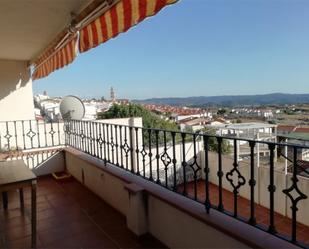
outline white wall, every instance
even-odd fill
[[[57,152],[53,152],[45,154],[45,158],[43,158],[44,154],[41,155],[41,158],[37,157],[33,156],[33,161],[31,166],[31,160],[24,159],[25,163],[30,167],[35,174],[37,176],[41,176],[48,175],[55,172],[63,172],[65,168],[64,158],[64,154],[61,150]],[[41,161],[37,160],[41,159]]]
[[[153,196],[149,196],[148,201],[148,220],[149,232],[161,241],[165,243],[169,248],[221,248],[250,248],[250,247],[220,231],[189,215],[185,212],[183,212],[171,205]]]
[[[96,122],[103,123],[118,125],[124,125],[138,127],[142,127],[142,118],[140,117],[135,117],[133,118],[122,118],[110,119],[106,119],[96,120]]]
[[[21,120],[34,119],[34,110],[32,88],[32,81],[30,75],[30,70],[27,66],[27,62],[23,61],[0,60],[0,121]]]

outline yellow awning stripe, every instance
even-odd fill
[[[77,37],[75,37],[72,39],[63,47],[54,54],[52,55],[52,52],[48,52],[43,55],[36,63],[37,66],[32,76],[33,81],[34,80],[39,79],[47,76],[54,71],[67,65],[71,63],[72,63],[76,56],[76,51]],[[51,56],[50,58],[47,57]]]
[[[76,34],[66,45],[56,52],[55,53],[55,48],[50,49],[38,58],[34,63],[35,70],[32,75],[33,80],[39,79],[47,76],[54,71],[63,67],[73,62],[77,54],[76,47],[77,43],[80,53],[84,52],[101,44],[116,36],[120,33],[125,32],[133,26],[144,20],[145,18],[156,14],[163,8],[168,5],[176,3],[179,0],[121,0],[95,20],[80,30],[79,40]]]
[[[80,32],[79,50],[81,53],[86,51],[97,46],[102,43],[118,35],[118,34],[126,31],[133,26],[137,24],[143,20],[147,17],[157,14],[162,8],[170,4],[177,2],[179,0],[121,0],[101,16],[94,21],[83,28]]]

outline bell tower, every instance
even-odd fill
[[[112,102],[115,102],[116,98],[115,96],[115,92],[113,87],[111,87],[110,92],[110,98]]]

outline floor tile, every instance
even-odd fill
[[[125,217],[103,201],[97,196],[74,179],[63,182],[59,182],[50,177],[43,177],[38,180],[37,227],[38,248],[161,248],[163,244],[150,235],[142,239],[137,238],[134,234],[127,229]],[[31,233],[30,210],[31,196],[30,189],[24,189],[25,207],[25,213],[21,212],[19,205],[19,196],[17,191],[13,191],[9,196],[9,208],[7,212],[0,208],[0,248],[30,248],[31,242]]]

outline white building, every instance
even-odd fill
[[[211,112],[205,112],[203,113],[197,114],[181,115],[176,114],[175,117],[175,121],[178,122],[185,119],[192,118],[210,118],[210,120],[213,116]]]
[[[272,110],[268,109],[263,110],[265,109],[261,110],[260,111],[260,115],[265,118],[272,118],[273,117],[273,113]]]
[[[38,103],[38,104],[41,109],[41,110],[45,116],[49,119],[53,120],[58,119],[61,117],[60,112],[60,104],[59,100],[49,99],[51,98],[44,100]]]
[[[97,114],[97,106],[95,102],[92,102],[88,103],[84,103],[85,111],[85,115],[83,119],[86,120],[96,120]]]
[[[245,140],[248,139],[258,141],[262,141],[277,142],[277,125],[262,123],[255,123],[254,122],[250,123],[224,124],[218,125],[208,125],[207,127],[210,129],[215,130],[217,135],[231,137],[231,139],[227,140],[231,145],[235,144],[233,138],[237,138],[237,151],[238,159],[242,156],[246,157],[250,155],[250,150],[248,142]],[[265,156],[269,154],[269,147],[265,144],[261,144],[257,143],[256,146],[255,153],[257,157],[256,161],[258,166],[260,162],[260,156]]]
[[[34,101],[38,103],[40,103],[42,101],[49,99],[50,97],[46,95],[42,94],[38,94],[34,96]]]

